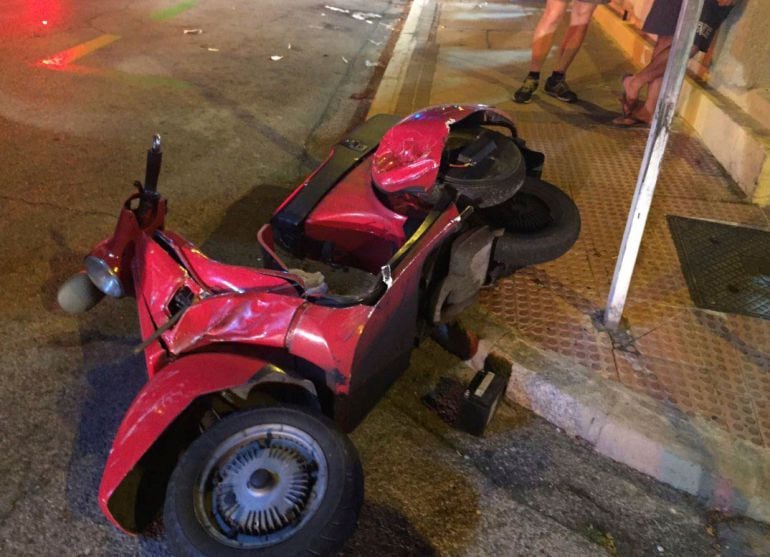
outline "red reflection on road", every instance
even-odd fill
[[[0,37],[4,38],[37,36],[35,37],[47,36],[63,28],[72,17],[72,0],[0,0]]]
[[[26,3],[22,25],[26,30],[30,30],[34,33],[44,33],[55,28],[62,23],[64,15],[64,6],[65,2],[62,0],[26,0]]]

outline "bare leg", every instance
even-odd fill
[[[643,105],[639,106],[632,114],[632,118],[650,124],[656,107],[660,92],[662,83],[662,77],[659,77],[648,84],[648,92],[647,97]]]
[[[659,96],[663,78],[659,77],[648,84],[648,93],[644,103],[635,105],[633,107],[629,113],[624,113],[624,115],[613,119],[613,124],[620,127],[628,127],[637,126],[643,123],[649,125],[651,122]]]
[[[543,65],[548,55],[553,41],[553,37],[560,21],[566,10],[567,3],[563,0],[547,0],[545,9],[535,28],[532,44],[532,56],[529,71],[537,72],[541,71]]]
[[[572,4],[572,9],[570,17],[570,23],[568,28],[561,43],[558,62],[555,67],[555,71],[560,72],[566,72],[581,47],[586,35],[596,4],[575,0]]]
[[[638,98],[640,90],[646,85],[662,77],[665,71],[673,38],[674,37],[662,36],[658,38],[650,63],[637,73],[624,79],[623,85],[625,92],[626,98],[630,101]]]
[[[654,58],[648,66],[634,76],[645,81],[648,86],[648,93],[644,104],[632,112],[632,117],[645,122],[650,123],[656,107],[671,45],[671,41],[669,37],[666,45],[664,46],[659,57],[663,59],[664,63],[656,62]],[[690,53],[690,57],[693,57],[698,51],[697,47],[693,46]],[[632,78],[629,78],[624,81],[624,85],[632,80]]]

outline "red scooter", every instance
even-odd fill
[[[325,555],[337,550],[354,529],[363,497],[363,474],[356,450],[343,432],[351,432],[407,366],[415,343],[430,333],[453,349],[446,333],[460,312],[474,302],[480,288],[522,267],[558,257],[571,247],[579,233],[579,213],[567,195],[539,178],[545,156],[526,147],[508,116],[490,107],[446,105],[425,109],[402,120],[382,114],[366,122],[338,143],[324,163],[289,196],[257,234],[266,269],[245,268],[212,261],[181,236],[165,229],[166,201],[156,190],[162,155],[157,135],[148,154],[145,180],[123,205],[114,233],[98,244],[85,259],[84,271],[70,278],[59,291],[59,304],[72,314],[88,310],[105,295],[136,297],[149,381],[134,400],[118,430],[99,488],[99,505],[110,520],[125,531],[139,532],[162,508],[169,546],[177,555],[258,556]],[[482,370],[470,394],[480,402],[479,433],[490,418],[505,381]]]

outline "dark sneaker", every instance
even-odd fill
[[[514,94],[513,99],[515,102],[525,104],[531,102],[533,94],[537,89],[539,85],[539,81],[531,77],[527,77],[519,89]]]
[[[554,79],[553,77],[549,77],[546,81],[545,90],[548,94],[564,102],[573,103],[578,100],[577,94],[571,90],[564,79]]]

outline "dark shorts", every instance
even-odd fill
[[[678,16],[683,0],[655,0],[642,28],[645,32],[662,36],[674,36]],[[727,18],[733,6],[719,6],[716,0],[705,0],[700,19],[696,31],[694,44],[701,51],[706,52],[709,48],[716,31]]]

